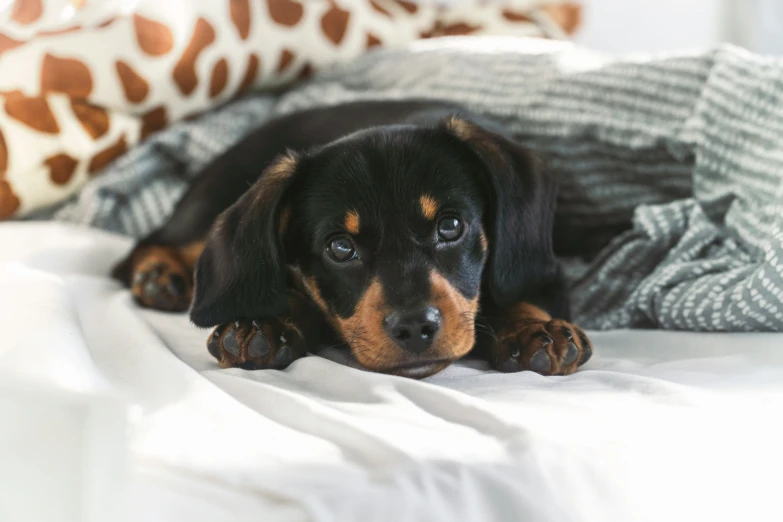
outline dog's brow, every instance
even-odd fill
[[[350,234],[355,235],[359,234],[360,228],[360,217],[357,211],[351,210],[347,212],[343,223],[345,228]]]
[[[476,135],[476,131],[475,126],[470,123],[455,116],[451,116],[446,122],[446,125],[449,131],[458,138],[464,141],[472,140]]]
[[[437,213],[438,207],[438,202],[430,195],[425,194],[419,197],[419,202],[422,213],[426,219],[430,220],[434,219]]]
[[[483,229],[480,233],[480,240],[482,248],[485,252],[487,251],[489,246],[487,237]]]

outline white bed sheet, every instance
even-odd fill
[[[0,368],[22,378],[41,379],[71,389],[111,389],[131,403],[129,520],[202,521],[286,520],[351,521],[618,521],[783,520],[780,488],[783,483],[783,334],[700,334],[645,331],[592,333],[596,356],[575,376],[546,378],[531,373],[499,374],[474,361],[458,364],[423,382],[363,372],[320,357],[305,357],[284,371],[220,370],[205,349],[206,332],[189,325],[186,316],[139,310],[126,291],[106,276],[111,265],[131,246],[129,240],[96,231],[48,223],[0,224]]]

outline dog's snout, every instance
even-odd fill
[[[415,310],[394,311],[384,319],[384,326],[391,339],[404,349],[414,353],[419,353],[428,349],[431,345],[441,326],[442,318],[440,310],[433,306],[429,305]]]

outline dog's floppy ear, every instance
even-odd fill
[[[286,193],[296,174],[297,160],[295,154],[289,153],[274,161],[262,174],[258,180],[241,198],[218,217],[213,225],[195,269],[195,290],[190,316],[192,322],[198,326],[207,327],[237,321],[282,315],[287,312],[286,287],[286,260],[282,236],[285,232],[290,215],[284,201]]]
[[[489,238],[489,255],[484,278],[486,289],[497,306],[504,308],[530,295],[540,288],[552,282],[559,272],[552,246],[552,238],[556,196],[556,183],[548,174],[542,161],[529,150],[500,134],[458,117],[450,117],[443,120],[442,124],[448,132],[470,148],[478,158],[483,172],[479,173],[489,203],[484,225]]]

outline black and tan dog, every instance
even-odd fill
[[[326,343],[343,342],[363,368],[417,378],[433,374],[472,351],[488,359],[493,367],[506,373],[528,369],[546,375],[569,375],[592,356],[591,342],[579,328],[569,323],[569,308],[564,284],[551,247],[556,187],[535,155],[506,137],[494,124],[468,116],[459,107],[431,102],[360,102],[293,114],[268,123],[220,157],[201,173],[166,225],[139,243],[114,274],[129,285],[139,304],[160,310],[185,311],[192,302],[190,317],[198,327],[216,327],[208,340],[208,350],[224,366],[251,368],[282,368]]]

